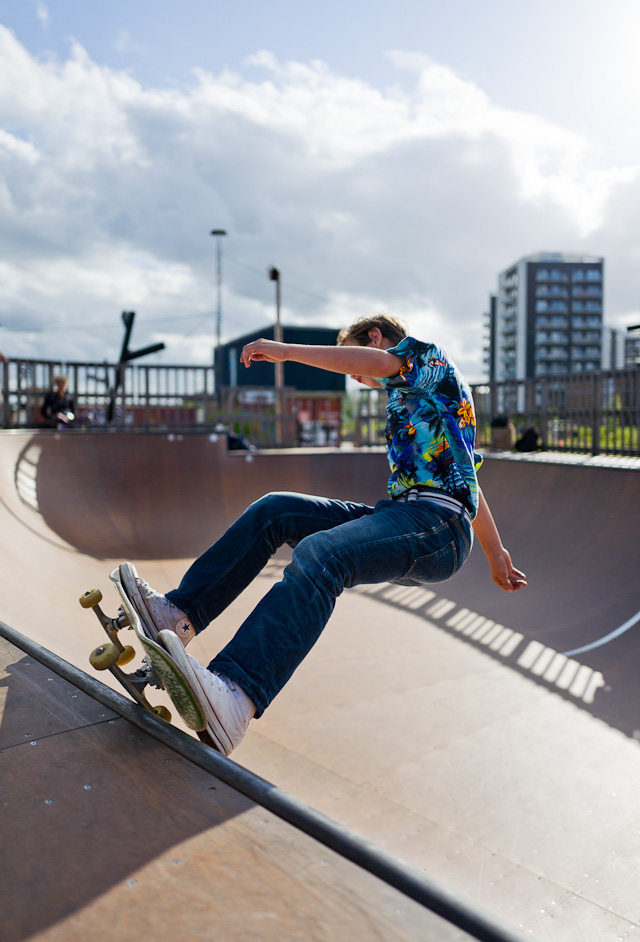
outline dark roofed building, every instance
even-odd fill
[[[216,352],[216,374],[219,388],[242,386],[275,386],[275,370],[273,364],[264,362],[253,362],[249,370],[240,363],[240,354],[244,345],[260,338],[274,339],[274,326],[270,326],[234,339],[223,345]],[[284,386],[302,391],[313,392],[344,392],[346,387],[346,379],[344,375],[323,370],[292,362],[284,362]],[[284,343],[333,346],[336,342],[338,330],[328,328],[316,327],[282,326]]]
[[[341,414],[341,402],[346,390],[346,378],[344,374],[336,373],[293,362],[285,362],[283,366],[284,380],[281,428],[272,424],[277,397],[275,387],[275,364],[266,362],[253,362],[248,369],[239,361],[243,346],[260,338],[274,340],[274,326],[272,325],[229,341],[216,350],[216,385],[229,412],[240,410],[246,422],[260,418],[262,432],[258,434],[255,423],[249,436],[257,444],[267,444],[270,437],[285,445],[338,445],[340,440]],[[335,346],[338,330],[319,327],[282,326],[283,342],[311,345]]]

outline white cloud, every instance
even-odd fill
[[[138,43],[127,29],[121,28],[117,35],[114,44],[116,51],[122,54],[131,54],[140,55],[145,53],[145,47]]]
[[[48,28],[51,20],[48,5],[41,0],[36,0],[36,16],[44,29]]]
[[[416,55],[393,52],[392,63],[416,76],[413,92],[380,91],[360,80],[335,74],[322,63],[279,63],[270,52],[258,52],[243,65],[243,73],[197,71],[192,88],[171,90],[144,87],[125,73],[98,65],[76,44],[64,62],[34,60],[9,31],[0,28],[0,233],[3,285],[0,324],[55,324],[116,322],[121,309],[137,309],[140,324],[169,345],[168,358],[209,356],[215,303],[214,246],[208,231],[220,225],[230,233],[224,241],[224,326],[226,337],[257,329],[273,317],[273,288],[265,273],[271,263],[282,269],[284,321],[336,326],[370,310],[390,310],[446,345],[473,379],[482,373],[481,315],[498,271],[522,255],[538,250],[619,251],[619,285],[628,285],[639,242],[627,207],[639,204],[638,168],[607,167],[587,139],[534,116],[497,107],[483,92],[445,66]],[[112,331],[46,335],[50,350],[73,347],[84,360],[116,355],[120,329]],[[0,347],[43,355],[42,338],[0,333]],[[622,287],[614,297],[619,311],[628,307]]]

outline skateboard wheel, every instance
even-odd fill
[[[87,609],[95,606],[101,602],[103,598],[102,592],[98,589],[93,589],[86,592],[80,597],[79,602],[82,607]]]
[[[114,644],[108,643],[96,648],[91,654],[89,659],[92,666],[97,670],[106,670],[116,665],[121,653]]]
[[[171,722],[171,713],[164,705],[160,705],[153,708],[153,712],[162,719],[167,722]]]
[[[117,662],[119,666],[123,666],[127,664],[134,659],[136,653],[134,648],[130,645],[126,645],[123,650],[120,654],[118,658]]]

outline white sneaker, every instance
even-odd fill
[[[165,630],[172,631],[178,636],[185,647],[196,633],[188,617],[163,595],[152,589],[147,582],[139,578],[135,566],[129,562],[121,563],[119,568],[121,581],[127,595],[138,615],[144,632],[151,640],[158,641],[159,632]]]
[[[207,722],[207,730],[216,749],[227,756],[243,739],[250,721],[255,713],[255,706],[243,690],[227,678],[204,667],[193,657],[186,652],[173,631],[160,631],[159,640],[166,648],[190,684],[198,700]]]

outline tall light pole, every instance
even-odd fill
[[[227,231],[222,229],[213,229],[210,234],[216,238],[216,273],[217,295],[216,326],[216,330],[215,334],[216,340],[216,348],[220,348],[221,342],[222,306],[222,237],[227,235]]]
[[[281,362],[275,362],[276,425],[276,445],[282,445],[283,441],[283,407],[282,392],[284,384],[284,364]],[[274,341],[281,343],[283,340],[283,333],[280,316],[281,301],[280,288],[280,271],[275,267],[271,267],[269,271],[269,279],[275,281],[276,289],[276,321],[274,331]]]

